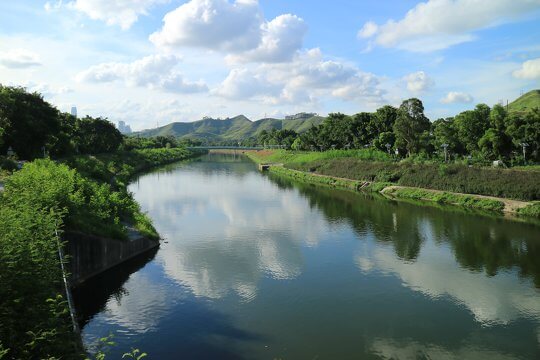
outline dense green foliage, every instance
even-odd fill
[[[490,109],[486,104],[478,104],[474,110],[465,111],[452,118],[439,119],[431,123],[424,114],[424,107],[419,99],[409,99],[404,101],[398,109],[388,106],[381,108],[374,113],[360,113],[353,116],[347,116],[343,114],[330,114],[321,125],[299,135],[294,141],[291,147],[296,150],[320,150],[374,147],[384,151],[395,152],[401,157],[412,155],[435,159],[445,159],[445,150],[447,160],[457,160],[471,158],[486,164],[492,160],[501,159],[509,160],[513,164],[520,164],[527,160],[540,162],[540,103],[528,112],[509,112],[499,104]]]
[[[321,174],[357,180],[381,182],[391,182],[399,185],[473,194],[485,195],[526,200],[540,200],[540,173],[515,170],[470,167],[462,165],[417,164],[410,162],[392,163],[386,162],[364,161],[353,158],[339,158],[331,160],[322,160],[305,163],[291,163],[285,166],[295,169],[305,171],[313,171]]]
[[[80,350],[75,337],[69,327],[70,323],[65,302],[58,297],[61,293],[61,272],[57,246],[59,241],[56,232],[61,226],[67,210],[59,203],[76,194],[65,195],[60,193],[71,186],[70,169],[58,167],[61,177],[58,183],[26,183],[26,177],[35,179],[35,170],[43,165],[49,167],[50,164],[29,165],[25,169],[10,178],[6,185],[6,191],[0,198],[0,343],[9,350],[6,357],[10,359],[55,358],[62,356],[71,357]],[[20,186],[30,185],[37,189],[28,189],[22,195]]]
[[[61,160],[71,167],[76,169],[83,175],[99,181],[105,182],[120,187],[127,185],[128,180],[135,174],[150,168],[186,159],[195,154],[183,148],[162,148],[160,149],[144,149],[128,151],[120,151],[112,153],[106,153],[95,155],[84,155],[72,156]]]
[[[29,160],[49,154],[56,157],[74,154],[89,154],[114,151],[118,149],[123,138],[119,131],[107,119],[90,117],[76,118],[66,113],[62,113],[45,101],[39,93],[28,93],[24,88],[14,87],[7,87],[0,85],[0,153],[5,154],[9,146],[13,149],[19,158]]]
[[[66,304],[60,296],[62,292],[57,231],[79,231],[100,236],[122,238],[126,236],[125,222],[134,224],[138,231],[149,237],[157,238],[157,234],[150,221],[122,185],[134,173],[148,167],[183,159],[191,154],[184,149],[144,149],[131,152],[71,157],[68,162],[76,169],[48,160],[36,160],[26,165],[7,179],[4,192],[0,194],[0,302],[0,350],[7,349],[6,359],[58,358],[79,358],[82,351],[76,337],[71,330]],[[115,174],[119,180],[114,188],[108,182]]]

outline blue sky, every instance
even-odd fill
[[[372,1],[344,0],[320,1],[280,0],[142,0],[124,1],[104,0],[28,1],[0,2],[0,84],[19,85],[43,93],[46,99],[65,112],[74,104],[82,115],[105,116],[114,122],[124,120],[137,130],[177,121],[194,121],[204,116],[227,117],[244,114],[253,119],[306,111],[319,113],[372,111],[385,104],[399,105],[402,100],[418,96],[423,102],[431,120],[452,115],[482,102],[492,106],[500,100],[514,100],[523,91],[540,88],[540,0],[400,0]]]

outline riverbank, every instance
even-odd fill
[[[410,199],[454,205],[468,208],[540,217],[540,202],[536,201],[540,196],[540,176],[538,172],[519,170],[499,170],[458,166],[440,166],[432,164],[400,164],[389,160],[381,161],[381,156],[370,151],[357,150],[349,152],[345,151],[320,153],[301,153],[280,150],[246,151],[247,156],[257,163],[283,163],[283,166],[270,166],[270,171],[298,179],[302,181],[359,191],[376,192],[395,199]],[[487,194],[468,193],[457,191],[448,191],[447,188],[471,188],[486,192]],[[490,193],[514,194],[518,199],[491,195]],[[406,185],[416,182],[427,185],[423,187]],[[447,181],[440,181],[444,177]]]
[[[157,243],[159,237],[150,220],[142,211],[126,188],[127,182],[134,175],[151,167],[187,159],[195,154],[184,149],[147,149],[130,152],[79,156],[56,162],[42,159],[28,163],[19,171],[14,172],[6,181],[5,189],[0,196],[0,280],[0,324],[0,358],[11,359],[49,358],[85,358],[78,336],[73,332],[62,279],[65,274],[61,270],[59,254],[64,232],[78,232],[101,238],[110,238],[128,241],[132,226],[143,237]]]

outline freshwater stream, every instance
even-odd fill
[[[77,291],[76,296],[85,344],[92,350],[98,338],[113,333],[116,344],[106,359],[117,359],[132,347],[146,351],[149,359],[423,359],[540,359],[540,226],[453,209],[443,209],[387,200],[349,192],[317,187],[258,172],[255,164],[241,156],[209,155],[192,162],[175,164],[139,177],[129,188],[165,239],[160,249],[101,276]]]

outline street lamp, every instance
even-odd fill
[[[386,147],[389,154],[390,154],[391,144],[387,143],[386,145],[385,143],[385,147]]]
[[[445,143],[441,145],[443,147],[444,151],[445,158],[445,162],[447,162],[447,149],[449,145],[450,144]]]
[[[524,142],[522,143],[521,143],[523,151],[524,163],[526,163],[526,149],[529,145],[530,144]]]

